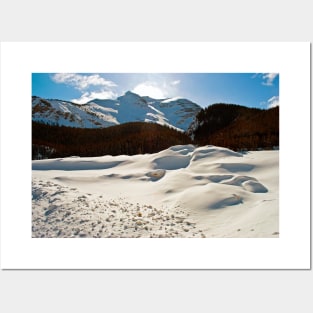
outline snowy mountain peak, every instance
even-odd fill
[[[117,98],[117,101],[122,105],[130,107],[132,109],[133,109],[132,107],[136,106],[143,107],[141,108],[147,107],[147,101],[143,98],[139,96],[139,95],[129,91],[124,94],[124,95]]]
[[[68,101],[44,99],[37,97],[32,97],[33,113],[33,120],[40,122],[75,127],[89,128],[106,127],[135,121],[150,122],[168,126],[183,131],[187,129],[196,115],[201,110],[200,106],[186,99],[180,97],[164,99],[154,99],[147,96],[142,97],[135,93],[128,91],[123,95],[115,99],[95,99],[83,105],[79,105]]]
[[[124,98],[126,96],[130,97],[128,96],[135,97],[139,98],[141,97],[137,94],[131,91],[127,91],[126,93],[125,91]]]
[[[130,91],[128,91],[124,93],[124,95],[118,97],[117,100],[118,100],[126,98],[133,99],[137,99],[142,98],[139,95]]]

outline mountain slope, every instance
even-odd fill
[[[134,93],[128,91],[124,95],[119,97],[115,100],[105,100],[95,99],[83,105],[79,105],[68,101],[44,99],[37,97],[32,97],[32,115],[33,121],[55,125],[85,128],[92,128],[107,127],[135,121],[146,122],[151,122],[176,128],[177,130],[184,131],[189,127],[194,117],[201,109],[198,105],[186,99],[178,98],[156,100],[149,97],[141,97]]]
[[[197,144],[211,144],[226,147],[237,150],[240,149],[247,149],[254,150],[258,148],[272,148],[279,145],[279,106],[271,109],[264,110],[253,108],[249,108],[238,105],[228,104],[216,104],[203,109],[199,112],[196,118],[187,131]]]
[[[37,97],[32,97],[32,120],[35,121],[52,125],[57,125],[88,128],[102,127],[106,127],[118,124],[118,123],[111,113],[114,109],[100,107],[92,104],[87,106],[83,105],[79,105],[71,102],[60,100],[48,100]]]

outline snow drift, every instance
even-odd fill
[[[33,210],[32,215],[32,237],[189,237],[277,237],[279,233],[278,204],[278,151],[257,151],[241,154],[225,148],[213,146],[197,147],[190,145],[175,146],[155,154],[110,156],[87,158],[75,157],[32,161],[33,174],[32,195]]]

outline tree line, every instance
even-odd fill
[[[229,148],[233,150],[240,150],[244,149],[251,150],[255,150],[259,148],[270,149],[279,145],[279,107],[277,107],[266,110],[251,108],[230,104],[215,104],[205,109],[201,110],[197,116],[198,127],[193,132],[194,143],[200,145],[210,144]]]
[[[32,124],[32,159],[51,158],[74,156],[81,156],[120,155],[124,154],[129,155],[159,152],[171,146],[182,144],[191,143],[191,139],[187,135],[172,128],[153,123],[137,122],[127,123],[106,128],[100,128],[92,129],[50,125],[33,121]]]

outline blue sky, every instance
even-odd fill
[[[187,98],[203,107],[216,103],[228,103],[244,105],[248,107],[267,108],[279,105],[279,75],[275,73],[158,73],[153,73],[149,74],[141,73],[32,73],[32,95],[50,99],[58,99],[76,102],[77,103],[85,103],[95,98],[104,99],[114,99],[119,96],[123,95],[126,91],[132,91],[142,96],[148,96],[158,99],[177,97]]]

